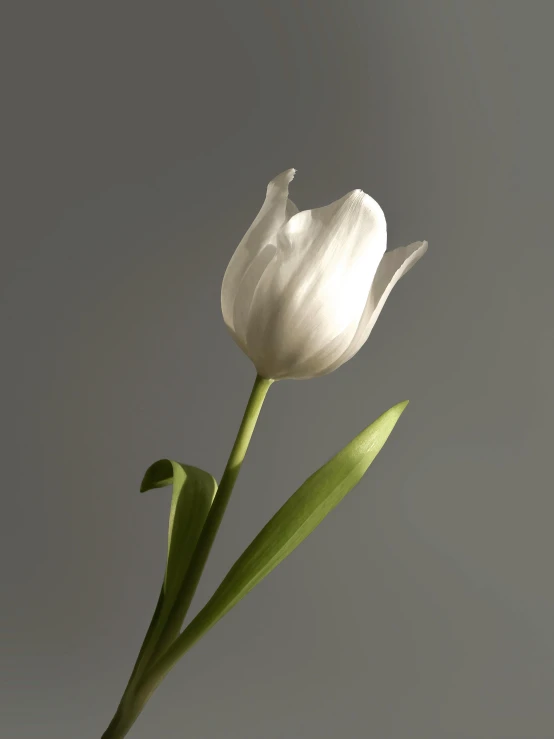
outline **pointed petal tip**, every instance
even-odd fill
[[[428,243],[425,239],[421,241],[417,241],[405,248],[409,251],[408,259],[412,259],[413,263],[417,261],[427,252],[428,248]]]
[[[293,167],[282,172],[270,181],[267,188],[277,187],[278,189],[282,189],[287,187],[293,179],[295,175],[297,170]]]

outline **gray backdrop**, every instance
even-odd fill
[[[299,169],[291,194],[301,208],[323,205],[358,186],[376,198],[388,216],[390,248],[426,237],[430,252],[396,288],[364,350],[335,374],[309,382],[283,382],[273,387],[193,608],[205,602],[232,562],[277,508],[311,472],[386,408],[407,397],[412,402],[368,476],[310,538],[198,644],[163,683],[130,735],[134,739],[553,739],[554,635],[552,436],[554,342],[552,331],[552,93],[552,3],[510,0],[323,0],[308,2],[15,2],[3,11],[2,178],[2,311],[3,643],[0,734],[8,739],[98,739],[117,704],[153,608],[163,570],[169,491],[138,495],[140,475],[154,459],[167,455],[221,474],[254,376],[252,367],[227,334],[218,307],[221,278],[231,254],[260,206],[268,179],[289,166]]]

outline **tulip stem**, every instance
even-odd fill
[[[128,732],[156,687],[165,676],[173,664],[173,659],[161,675],[159,669],[150,677],[148,673],[149,668],[158,661],[179,635],[183,623],[193,598],[222,520],[248,448],[263,402],[273,380],[257,376],[239,429],[218,489],[200,536],[185,579],[171,611],[155,644],[147,647],[147,664],[141,660],[142,650],[126,690],[116,713],[102,739],[122,739]]]
[[[157,646],[157,652],[161,656],[179,634],[197,587],[217,533],[243,462],[264,400],[272,381],[257,376],[232,450],[216,494],[198,542],[185,579]]]

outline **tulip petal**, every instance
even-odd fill
[[[289,169],[277,176],[268,184],[265,200],[258,214],[237,248],[228,266],[223,279],[221,295],[221,305],[224,320],[231,332],[235,334],[233,320],[235,299],[237,295],[239,285],[249,265],[256,257],[266,244],[270,243],[278,230],[297,210],[296,206],[288,199],[288,187],[295,174],[296,169]]]
[[[292,202],[289,197],[287,201],[285,213],[285,220],[287,221],[295,215],[298,214],[299,210],[293,201]]]
[[[386,221],[380,206],[361,190],[356,190],[327,206],[299,213],[286,222],[276,235],[277,255],[260,280],[252,301],[246,339],[249,354],[264,376],[276,378],[307,376],[307,368],[323,351],[329,364],[343,353],[351,342],[364,309],[372,282],[386,247]]]
[[[395,249],[385,254],[378,268],[370,291],[365,310],[356,332],[349,346],[343,354],[318,375],[328,374],[353,357],[367,340],[380,314],[385,303],[393,288],[402,276],[411,269],[414,265],[427,251],[428,245],[426,241],[418,241],[407,246]]]
[[[243,350],[246,350],[246,336],[251,307],[255,292],[261,278],[275,256],[277,249],[273,244],[268,244],[263,247],[249,264],[240,281],[234,303],[232,319],[235,338]]]

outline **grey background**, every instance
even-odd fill
[[[365,480],[300,548],[205,637],[163,683],[130,735],[134,739],[378,738],[383,739],[553,739],[554,628],[552,444],[553,372],[552,293],[552,4],[548,2],[411,0],[232,2],[24,2],[4,7],[2,23],[2,310],[2,676],[0,733],[8,739],[98,739],[116,707],[153,608],[163,568],[169,492],[137,493],[142,472],[156,457],[171,456],[221,474],[253,377],[253,369],[226,332],[219,309],[220,284],[227,262],[263,199],[266,181],[289,166],[299,169],[291,194],[301,208],[322,205],[359,186],[378,200],[388,215],[390,248],[426,237],[430,252],[396,288],[364,350],[338,372],[312,382],[283,382],[273,387],[194,606],[202,605],[251,538],[305,477],[391,404],[408,397],[411,405]]]

